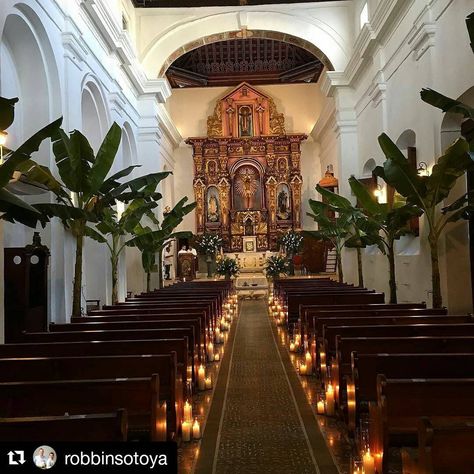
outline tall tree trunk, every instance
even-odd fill
[[[163,271],[162,264],[163,266],[162,255],[162,251],[161,249],[158,253],[158,266],[157,264],[158,270],[158,288],[161,289],[163,288]]]
[[[118,303],[118,264],[119,256],[117,253],[118,239],[120,237],[112,235],[112,249],[110,261],[111,261],[112,279],[112,304],[114,305]]]
[[[432,278],[432,302],[433,308],[441,308],[442,306],[441,281],[440,283],[439,257],[438,250],[438,239],[430,233],[428,238],[430,246],[431,256]]]
[[[339,283],[343,283],[344,279],[343,277],[343,273],[342,260],[341,251],[336,249],[336,258],[338,273],[338,279]]]
[[[397,288],[396,283],[395,264],[394,243],[392,240],[388,248],[387,256],[389,263],[389,276],[390,298],[390,304],[397,304]]]
[[[151,273],[149,272],[147,272],[146,290],[148,292],[152,291],[150,289],[150,287]]]
[[[72,317],[81,317],[82,313],[81,312],[82,308],[81,304],[82,282],[83,254],[84,230],[85,224],[79,223],[76,230],[76,251],[75,266],[73,288],[73,296]]]
[[[362,254],[361,249],[362,248],[358,247],[356,248],[357,254],[358,274],[358,286],[362,288],[364,287],[363,271]]]

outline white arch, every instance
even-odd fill
[[[318,47],[325,54],[336,70],[344,70],[350,57],[343,39],[335,29],[327,23],[320,20],[286,12],[280,12],[269,10],[253,10],[246,12],[247,28],[253,30],[274,31],[294,36],[307,41]],[[141,59],[147,75],[151,78],[155,78],[166,62],[168,58],[180,48],[201,38],[216,34],[241,30],[240,11],[232,11],[196,18],[188,19],[173,26],[154,38],[144,50]]]
[[[133,131],[129,123],[124,121],[122,128],[122,156],[123,164],[122,162],[124,168],[135,164],[137,159],[137,148]]]

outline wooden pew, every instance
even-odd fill
[[[114,413],[60,416],[25,417],[17,418],[0,418],[0,442],[21,442],[26,440],[30,442],[72,442],[123,442],[127,440],[128,432],[128,418],[126,409],[119,409]]]
[[[423,416],[419,421],[418,428],[418,455],[417,460],[410,459],[406,450],[402,450],[403,474],[471,474],[473,470],[474,424],[474,419],[467,419],[463,421],[452,421],[448,419],[435,421]]]
[[[463,378],[467,377],[474,378],[474,353],[446,354],[441,353],[433,354],[360,354],[352,352],[352,373],[347,378],[347,382],[342,385],[346,387],[347,399],[347,422],[350,432],[354,431],[358,425],[361,413],[368,411],[368,402],[377,400],[377,374],[383,374],[389,379],[408,378]]]
[[[144,438],[154,441],[166,441],[166,405],[159,402],[159,374],[154,374],[149,378],[47,381],[25,382],[6,382],[0,383],[0,418],[45,416],[70,414],[90,414],[113,411],[122,408],[127,409],[129,426],[129,437],[134,438]]]
[[[420,417],[441,418],[450,418],[454,421],[474,416],[473,394],[474,390],[474,379],[465,378],[459,379],[387,379],[382,373],[377,376],[377,402],[369,403],[369,440],[371,452],[389,454],[389,446],[405,446],[416,445],[416,438],[417,428]],[[383,458],[383,472],[387,472],[388,457],[386,454]]]
[[[71,380],[82,380],[112,378],[137,378],[150,377],[153,373],[158,373],[160,378],[159,395],[161,400],[166,401],[167,411],[167,439],[176,439],[183,416],[184,404],[184,391],[182,375],[178,373],[178,368],[176,351],[169,354],[149,355],[104,356],[64,357],[44,357],[6,358],[0,359],[0,382]]]
[[[188,342],[187,338],[175,338],[163,340],[135,340],[97,341],[34,343],[29,343],[7,344],[0,345],[0,358],[25,357],[57,357],[64,356],[69,357],[82,356],[125,355],[160,354],[169,354],[176,351],[178,366],[178,371],[184,381],[187,381],[188,371]]]
[[[450,336],[446,337],[434,336],[400,337],[360,337],[348,338],[336,336],[336,355],[335,361],[331,365],[332,370],[331,377],[334,385],[343,386],[343,377],[351,375],[351,356],[354,351],[360,354],[378,354],[383,353],[394,354],[451,353],[474,353],[474,336]]]
[[[170,328],[166,329],[140,330],[135,329],[131,330],[84,331],[55,332],[55,333],[46,332],[38,333],[25,333],[22,340],[26,343],[74,342],[89,341],[120,341],[127,340],[131,341],[138,340],[154,340],[158,341],[176,338],[186,338],[188,344],[187,365],[191,365],[192,380],[194,385],[196,380],[199,361],[199,349],[196,347],[193,328]],[[184,362],[180,358],[178,362]],[[183,373],[183,379],[187,378]]]

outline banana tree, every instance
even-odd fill
[[[33,207],[49,218],[58,217],[72,234],[76,241],[76,252],[73,289],[73,317],[81,317],[81,298],[84,237],[97,238],[97,232],[87,224],[101,222],[105,211],[119,201],[126,203],[140,196],[148,200],[154,200],[145,189],[152,184],[156,185],[169,174],[165,173],[155,173],[136,178],[124,183],[119,180],[129,175],[136,166],[131,166],[107,178],[114,161],[121,139],[121,129],[115,122],[108,132],[96,155],[84,134],[76,130],[69,135],[62,130],[54,137],[53,148],[56,163],[61,181],[55,178],[47,167],[41,166],[31,161],[27,161],[21,165],[20,169],[30,179],[45,185],[56,195],[57,203],[51,204],[37,204]]]
[[[31,159],[31,155],[38,150],[41,144],[44,140],[56,135],[62,122],[62,117],[37,132],[15,150],[10,150],[3,147],[4,155],[4,162],[0,164],[0,207],[1,219],[12,222],[19,222],[30,227],[35,227],[38,222],[41,222],[44,226],[48,219],[36,209],[6,189],[15,172],[18,171],[19,166]],[[10,127],[14,120],[14,107],[18,100],[17,98],[7,99],[0,96],[0,130],[3,134]]]
[[[382,167],[378,167],[373,171],[407,199],[407,204],[418,209],[420,215],[424,213],[429,232],[428,239],[431,255],[433,302],[433,308],[442,308],[442,301],[439,266],[439,255],[438,250],[440,237],[445,227],[451,222],[466,218],[473,212],[473,206],[469,204],[469,196],[466,194],[449,206],[440,211],[439,206],[448,197],[458,178],[464,175],[469,169],[473,169],[474,163],[469,153],[469,145],[467,141],[461,138],[451,145],[438,160],[429,176],[419,176],[416,171],[412,168],[403,154],[387,135],[383,134],[379,137],[380,145],[387,159]]]
[[[397,303],[396,271],[395,262],[395,241],[404,235],[411,233],[406,224],[412,216],[420,215],[420,211],[415,206],[407,204],[404,200],[395,199],[393,204],[385,203],[379,203],[376,199],[359,180],[352,176],[349,180],[349,184],[368,220],[368,224],[377,232],[379,238],[376,242],[379,248],[387,257],[389,265],[389,275],[390,303]]]
[[[192,238],[192,232],[187,231],[173,232],[176,227],[181,223],[184,217],[196,207],[196,203],[185,205],[188,199],[184,196],[164,218],[161,224],[154,216],[149,216],[156,227],[154,231],[150,226],[145,226],[140,223],[136,226],[133,232],[136,236],[127,241],[125,245],[138,248],[141,252],[142,256],[142,266],[147,276],[146,291],[150,292],[150,287],[151,273],[157,263],[158,268],[159,284],[160,289],[162,285],[161,267],[162,255],[162,251],[171,240],[178,238]],[[158,254],[158,262],[156,262],[156,254]]]
[[[338,208],[338,204],[344,205],[342,196],[337,195],[317,185],[316,190],[325,197],[328,202],[323,202],[310,199],[309,203],[312,213],[307,213],[307,215],[313,218],[318,224],[318,231],[304,231],[304,233],[314,238],[322,240],[331,243],[335,250],[336,254],[336,260],[339,282],[343,283],[342,251],[346,240],[350,234],[353,223],[353,215],[348,212],[338,212],[342,209]],[[335,213],[335,218],[328,217],[331,213]]]
[[[144,215],[148,215],[149,217],[153,214],[153,210],[157,205],[157,201],[161,195],[155,197],[153,201],[147,202],[144,198],[134,199],[119,218],[116,209],[110,208],[104,210],[101,222],[96,227],[98,234],[94,239],[106,244],[108,248],[110,256],[112,279],[112,304],[118,304],[118,265],[120,256],[127,245],[123,240],[124,236],[132,233],[139,224]],[[155,184],[149,188],[150,193],[154,195]]]

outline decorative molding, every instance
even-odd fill
[[[173,147],[177,147],[183,140],[183,138],[179,131],[174,124],[167,110],[161,103],[158,108],[158,116],[160,124],[160,127],[167,136],[172,143]]]
[[[408,44],[413,52],[414,56],[417,61],[432,47],[435,45],[435,36],[437,27],[434,23],[430,22],[424,22],[417,26],[415,25],[411,31],[408,40]]]
[[[380,104],[380,102],[386,99],[386,95],[387,85],[384,79],[383,71],[379,71],[373,81],[368,91],[368,94],[373,103],[373,106],[376,107]]]

